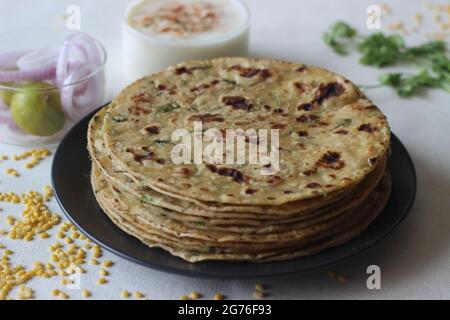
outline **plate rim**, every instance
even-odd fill
[[[98,239],[93,233],[86,230],[66,209],[63,204],[58,189],[56,181],[56,163],[61,154],[61,150],[65,147],[65,141],[75,132],[94,116],[96,112],[111,103],[108,102],[87,115],[71,128],[63,138],[56,149],[51,166],[51,182],[54,192],[55,198],[61,210],[67,219],[72,223],[85,235],[95,243],[99,245],[106,250],[124,259],[145,267],[168,273],[199,278],[235,279],[252,278],[269,278],[282,276],[292,274],[299,274],[327,268],[328,266],[337,264],[364,252],[380,242],[392,233],[398,226],[408,215],[415,202],[417,190],[417,175],[415,167],[410,154],[401,140],[391,131],[391,141],[395,140],[407,161],[411,172],[412,188],[412,192],[409,196],[408,202],[404,209],[404,213],[382,234],[378,236],[368,244],[343,256],[319,265],[306,267],[300,270],[271,271],[266,274],[254,273],[256,274],[232,274],[208,273],[207,268],[202,272],[196,269],[186,270],[167,265],[165,266],[153,263],[136,257],[111,246]],[[275,266],[284,262],[290,262],[303,259],[301,257],[290,260],[256,263],[237,261],[205,261],[202,263],[245,264],[257,266],[266,265]],[[367,229],[360,234],[348,241],[338,246],[328,249],[323,252],[341,247],[341,246],[348,245],[367,231]],[[125,233],[126,236],[139,241],[137,238]],[[150,250],[163,250],[158,248],[147,248]],[[190,263],[177,257],[183,263]],[[116,226],[117,231],[125,232]],[[390,195],[388,202],[392,199]],[[320,253],[313,256],[320,256]],[[198,263],[191,263],[194,265]],[[105,215],[108,220],[110,219]]]

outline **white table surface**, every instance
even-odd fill
[[[392,129],[407,147],[414,161],[418,177],[418,191],[415,204],[409,216],[392,235],[366,252],[329,269],[345,276],[347,280],[344,284],[326,275],[328,270],[272,279],[258,279],[267,286],[269,297],[275,299],[368,299],[408,299],[427,298],[450,299],[450,95],[440,91],[430,91],[426,96],[410,99],[400,99],[389,89],[376,89],[367,93],[388,117]],[[366,7],[374,2],[365,0],[328,1],[322,0],[307,1],[289,0],[247,0],[252,13],[251,26],[251,55],[287,59],[328,68],[344,75],[360,84],[373,84],[380,71],[358,65],[356,55],[343,58],[336,56],[321,42],[321,32],[338,18],[350,22],[365,32]],[[34,1],[30,0],[12,1],[0,0],[0,31],[35,26],[65,26],[61,18],[68,5],[75,4],[81,7],[82,28],[97,38],[106,46],[109,56],[107,68],[107,100],[127,84],[122,75],[120,57],[120,32],[119,19],[127,1],[49,0]],[[175,299],[195,289],[210,298],[216,291],[234,299],[251,299],[255,280],[231,281],[191,278],[148,269],[107,253],[105,257],[115,262],[107,285],[97,286],[98,267],[88,266],[88,273],[82,276],[82,287],[91,290],[95,299],[120,299],[120,290],[143,291],[152,299]],[[17,191],[41,190],[44,185],[50,184],[51,157],[31,170],[23,170],[23,163],[9,161],[0,163],[0,191]],[[30,242],[12,240],[0,235],[0,241],[15,252],[11,259],[13,263],[28,265],[37,260],[46,261],[50,258],[48,245],[57,239],[37,240]],[[423,33],[436,29],[421,1],[389,1],[393,14],[382,21],[384,25],[401,19],[411,26],[415,12],[427,13],[421,35],[410,35],[406,38],[411,43],[424,40]],[[56,277],[49,279],[35,278],[27,284],[36,291],[36,297],[42,299],[51,298],[50,291],[54,288],[64,289],[73,298],[81,298],[80,290],[66,290]],[[366,267],[374,263],[381,267],[382,290],[367,290],[366,285]],[[0,228],[7,228],[3,218],[8,214],[18,215],[21,207],[7,206],[0,202]],[[28,149],[0,144],[0,154],[14,154]],[[10,177],[2,172],[7,167],[17,168],[23,175],[19,178]],[[54,200],[50,205],[53,211],[61,212]],[[50,232],[54,236],[56,228]]]

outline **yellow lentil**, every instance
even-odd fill
[[[102,265],[106,268],[106,267],[110,267],[113,266],[113,262],[109,260],[105,260]]]
[[[129,291],[125,290],[124,289],[121,293],[121,297],[125,298],[129,298],[131,294],[130,293]]]
[[[85,289],[82,291],[82,296],[85,298],[87,298],[91,296],[92,295],[91,292]]]
[[[215,294],[213,299],[216,300],[224,300],[224,296],[222,294],[218,293]]]
[[[189,296],[192,299],[198,299],[202,297],[202,296],[199,292],[195,291],[192,291]]]
[[[103,269],[99,270],[99,272],[100,276],[104,276],[102,277],[107,276],[109,275],[109,272],[107,270]]]

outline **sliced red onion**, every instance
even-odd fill
[[[39,69],[24,71],[0,71],[0,82],[14,82],[35,81],[41,81],[50,79],[55,77],[56,70],[55,66],[47,66],[47,67]]]
[[[60,51],[57,62],[56,77],[58,84],[61,85],[65,82],[65,80],[72,71],[76,69],[79,64],[84,64],[88,63],[100,66],[101,61],[101,57],[95,40],[85,33],[77,32],[68,36],[64,42],[63,46]]]
[[[38,69],[50,66],[56,66],[56,62],[59,54],[60,48],[58,47],[46,47],[48,48],[43,48],[30,51],[21,57],[17,61],[17,66],[21,71],[25,71]]]
[[[77,69],[72,71],[69,76],[65,80],[61,89],[61,102],[63,109],[70,119],[74,121],[79,121],[82,117],[95,108],[102,102],[103,96],[103,83],[104,81],[102,72],[97,73],[84,81],[75,85],[70,85],[87,77],[97,70],[98,66],[94,64],[84,64]]]
[[[3,53],[0,54],[0,70],[5,69],[16,68],[16,64],[18,60],[19,59],[29,51],[21,50],[23,51],[18,51]]]

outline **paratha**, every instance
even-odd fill
[[[361,180],[374,169],[389,147],[390,131],[386,119],[379,109],[370,101],[348,80],[331,72],[319,68],[281,61],[243,58],[221,58],[212,60],[188,62],[173,66],[159,73],[140,79],[126,88],[115,98],[104,119],[103,130],[105,144],[112,158],[131,174],[151,187],[157,187],[168,192],[199,200],[242,205],[280,205],[288,202],[316,197],[323,192],[329,193],[343,189]],[[171,162],[172,143],[171,138],[172,132],[177,129],[193,130],[193,123],[198,119],[202,120],[204,129],[212,127],[219,129],[280,129],[280,167],[276,175],[266,176],[259,175],[262,166],[249,164],[239,165],[194,164],[176,165]]]

